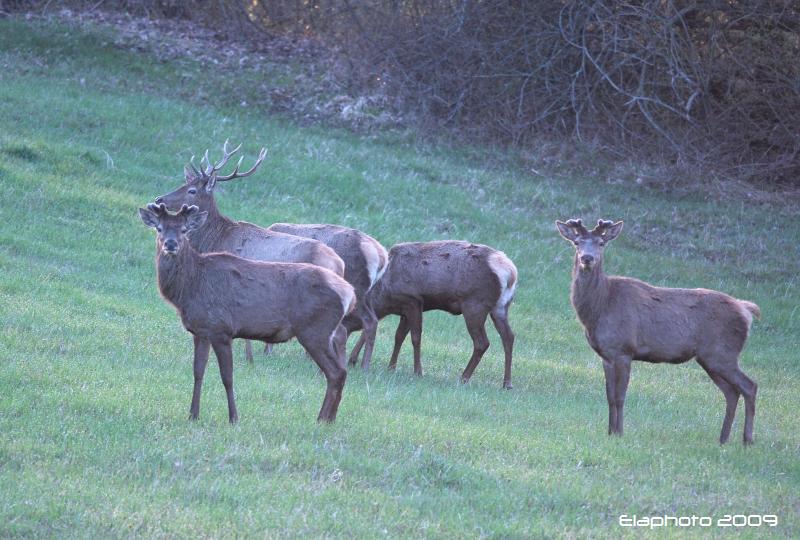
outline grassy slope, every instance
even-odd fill
[[[800,230],[795,209],[699,200],[581,178],[558,180],[529,176],[510,166],[485,164],[481,152],[419,146],[401,135],[359,137],[340,131],[296,127],[236,106],[247,91],[216,80],[191,62],[167,65],[113,47],[104,32],[86,34],[59,25],[0,19],[0,495],[0,536],[194,536],[253,535],[505,537],[539,535],[618,536],[617,515],[777,513],[782,535],[800,536],[799,408],[797,240]],[[395,319],[382,323],[373,371],[350,373],[336,425],[320,427],[313,422],[323,395],[323,380],[294,343],[249,367],[237,356],[235,379],[241,423],[227,426],[223,388],[210,364],[199,423],[186,422],[191,386],[190,341],[173,312],[158,296],[153,277],[153,235],[137,220],[135,208],[179,183],[181,167],[190,155],[226,139],[245,140],[248,156],[265,143],[271,155],[256,177],[224,187],[218,197],[224,213],[263,224],[276,221],[333,222],[364,229],[387,245],[404,240],[466,238],[503,248],[517,264],[522,279],[511,319],[517,335],[513,392],[501,392],[502,357],[497,335],[489,329],[492,346],[469,387],[456,384],[471,348],[462,321],[442,314],[427,314],[423,345],[425,378],[411,377],[408,343],[397,374],[384,371]],[[554,218],[625,218],[626,230],[608,251],[606,268],[663,285],[714,287],[759,303],[764,314],[742,358],[743,369],[760,383],[755,447],[741,448],[741,417],[736,417],[734,443],[717,446],[724,399],[698,366],[635,366],[627,404],[625,438],[608,439],[602,368],[585,341],[567,300],[572,249],[553,231]]]

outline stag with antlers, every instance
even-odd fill
[[[184,169],[185,183],[172,192],[154,199],[156,204],[164,204],[169,211],[177,211],[184,205],[193,205],[208,214],[204,224],[192,231],[188,238],[192,247],[200,253],[219,252],[228,252],[247,259],[272,262],[310,263],[327,269],[339,276],[344,276],[345,264],[333,249],[316,240],[270,230],[245,221],[235,221],[219,213],[214,194],[217,183],[246,177],[253,174],[266,157],[266,149],[262,148],[254,165],[245,172],[240,172],[242,155],[232,173],[224,175],[219,173],[241,146],[230,150],[225,140],[222,159],[212,163],[206,150],[198,170],[192,159]],[[252,361],[252,350],[248,340],[246,347],[248,360]]]
[[[230,423],[237,422],[238,418],[233,389],[233,370],[231,342],[234,337],[258,339],[273,343],[282,342],[296,336],[327,378],[327,391],[317,420],[331,422],[335,420],[346,377],[345,350],[346,331],[340,322],[355,307],[355,292],[344,279],[315,265],[258,262],[225,253],[200,254],[191,247],[186,235],[202,226],[208,215],[196,206],[184,206],[175,214],[169,214],[164,204],[151,204],[138,210],[143,223],[157,231],[156,267],[159,290],[164,298],[175,307],[185,328],[192,334],[194,342],[194,387],[189,418],[197,420],[202,383],[210,348],[215,351],[227,397]]]
[[[387,252],[379,242],[365,233],[356,229],[330,224],[309,224],[275,223],[266,230],[269,234],[301,237],[322,243],[329,247],[344,263],[344,277],[355,289],[358,300],[356,308],[343,322],[349,333],[361,329],[369,338],[361,366],[368,369],[377,326],[377,318],[372,310],[365,302],[366,294],[384,271],[387,260]],[[227,175],[220,175],[220,171],[227,163],[232,155],[240,149],[240,145],[229,151],[227,140],[223,147],[223,157],[213,164],[206,151],[201,161],[199,170],[191,159],[186,169],[186,185],[167,196],[161,197],[155,202],[165,202],[169,208],[175,208],[183,204],[196,204],[202,209],[209,210],[211,223],[207,233],[200,233],[195,248],[204,251],[212,251],[226,245],[224,240],[217,239],[216,226],[223,223],[228,231],[231,225],[220,220],[213,197],[214,186],[220,181],[227,181],[252,175],[266,156],[266,150],[262,149],[254,165],[246,172],[239,172],[242,162],[240,158],[233,172]],[[309,262],[323,266],[337,272],[332,263],[317,255],[315,260],[299,258],[277,258],[279,254],[271,255],[253,245],[251,240],[250,248],[257,251],[233,252],[245,257],[269,261]],[[248,340],[246,350],[247,359],[252,361],[252,351]],[[212,246],[200,245],[208,237],[214,239]],[[355,364],[355,353],[350,362]]]

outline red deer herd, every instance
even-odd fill
[[[460,380],[467,383],[490,344],[484,326],[489,316],[501,338],[504,352],[503,387],[510,389],[514,335],[507,316],[518,285],[517,267],[504,253],[488,246],[460,241],[409,242],[395,245],[388,251],[367,233],[338,225],[277,223],[265,228],[221,215],[213,194],[218,183],[252,175],[267,155],[263,148],[251,169],[240,173],[241,157],[231,174],[220,172],[241,146],[229,150],[227,140],[220,161],[212,162],[206,152],[198,167],[191,160],[185,169],[185,184],[138,210],[143,223],[157,231],[156,267],[159,292],[176,310],[194,342],[194,385],[189,418],[198,418],[202,381],[211,348],[215,352],[227,397],[230,423],[239,420],[233,390],[232,339],[245,338],[247,360],[252,361],[251,339],[271,345],[296,338],[326,377],[327,386],[318,421],[334,422],[347,375],[346,343],[350,333],[361,331],[348,363],[356,364],[363,348],[362,368],[370,367],[379,320],[390,314],[400,315],[389,367],[394,370],[403,341],[411,333],[415,374],[422,375],[421,344],[423,311],[440,310],[463,316],[474,348]],[[623,434],[623,412],[632,361],[678,364],[695,358],[724,395],[727,404],[719,442],[728,440],[740,395],[745,402],[744,444],[752,443],[757,384],[740,370],[738,361],[754,317],[761,317],[758,305],[712,290],[657,287],[629,277],[607,276],[602,268],[604,246],[620,234],[623,223],[601,220],[590,232],[578,218],[556,222],[557,231],[576,248],[572,274],[571,301],[590,346],[602,358],[609,412],[608,434]]]

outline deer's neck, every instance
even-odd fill
[[[184,306],[186,300],[192,297],[192,285],[198,283],[196,277],[198,253],[188,245],[184,245],[176,255],[167,255],[162,252],[159,245],[156,263],[159,289],[163,297],[180,309]]]
[[[202,253],[221,251],[225,250],[225,239],[230,229],[235,226],[234,222],[220,213],[215,203],[213,201],[212,204],[207,210],[208,216],[205,223],[198,229],[189,233],[189,240],[191,245],[197,252]]]
[[[581,323],[588,328],[593,328],[606,310],[609,294],[609,284],[607,276],[603,272],[601,263],[599,263],[590,270],[582,270],[576,255],[573,270],[573,278],[571,290],[571,301]]]

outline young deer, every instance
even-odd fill
[[[344,279],[354,286],[357,298],[357,303],[355,311],[346,317],[343,323],[348,333],[362,329],[368,345],[364,353],[362,368],[369,369],[378,321],[373,309],[366,303],[366,294],[381,276],[386,268],[388,256],[386,249],[375,239],[359,230],[330,224],[303,224],[275,223],[266,230],[285,233],[314,239],[324,243],[336,252],[345,263]],[[355,364],[357,360],[357,352],[355,348],[348,363]]]
[[[226,253],[199,254],[192,246],[186,235],[201,228],[209,215],[194,206],[184,206],[174,215],[168,213],[165,206],[151,204],[138,210],[145,225],[157,229],[156,265],[159,290],[164,298],[176,308],[186,329],[194,336],[194,388],[190,411],[190,419],[198,418],[201,387],[210,347],[214,349],[227,397],[230,423],[238,420],[233,391],[233,369],[231,343],[233,338],[257,339],[270,343],[278,343],[296,337],[315,361],[327,379],[327,391],[317,420],[334,422],[346,377],[345,350],[346,332],[340,322],[355,306],[355,296],[352,286],[332,272],[315,265],[296,263],[271,263],[249,260]]]
[[[571,302],[584,329],[589,344],[603,359],[609,415],[609,434],[623,435],[623,409],[633,360],[657,363],[682,363],[695,358],[722,392],[726,400],[726,410],[719,441],[724,444],[728,439],[740,395],[744,396],[745,405],[744,444],[752,443],[757,385],[739,369],[738,358],[747,338],[753,317],[760,317],[760,310],[754,303],[736,299],[720,292],[704,289],[685,289],[656,287],[633,278],[605,275],[602,268],[604,246],[620,234],[623,223],[600,220],[594,230],[588,231],[579,220],[555,221],[559,233],[576,247],[571,292]]]
[[[340,276],[344,275],[345,267],[344,262],[331,248],[316,240],[268,230],[248,222],[231,220],[219,212],[214,195],[214,190],[218,183],[252,175],[265,158],[266,150],[262,149],[254,165],[247,172],[239,173],[242,157],[232,173],[221,176],[220,171],[241,146],[228,150],[228,141],[224,142],[222,159],[215,163],[211,163],[206,152],[199,170],[191,163],[185,167],[185,184],[170,193],[156,198],[155,203],[165,205],[168,210],[176,211],[184,205],[193,205],[209,215],[204,224],[189,236],[192,247],[201,253],[214,252],[228,252],[249,259],[272,262],[310,263],[328,269]],[[248,340],[246,344],[247,360],[253,362],[252,349]]]
[[[517,268],[504,253],[487,246],[461,241],[436,241],[424,243],[403,243],[393,246],[389,252],[389,260],[384,274],[367,294],[367,302],[380,320],[390,313],[402,316],[396,331],[394,347],[388,369],[395,369],[401,345],[410,330],[413,349],[415,374],[422,375],[421,354],[422,313],[429,310],[443,310],[455,315],[462,314],[473,343],[473,353],[461,377],[463,384],[469,380],[489,345],[485,327],[486,318],[490,315],[503,343],[505,358],[503,387],[511,390],[511,370],[514,335],[508,321],[508,313],[517,285]],[[351,356],[357,357],[360,348],[370,337],[362,335]]]

